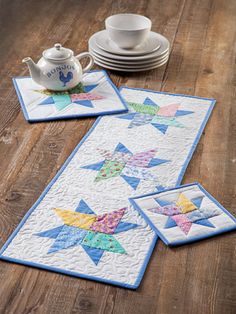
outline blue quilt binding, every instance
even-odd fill
[[[31,119],[28,115],[27,110],[20,91],[17,84],[16,79],[19,79],[30,78],[29,76],[23,77],[18,77],[12,78],[13,83],[23,112],[24,116],[27,121],[32,123],[35,122],[44,122],[48,121],[61,120],[77,118],[82,117],[89,117],[105,115],[123,113],[128,112],[128,108],[126,103],[122,97],[121,96],[117,88],[111,80],[105,70],[92,70],[87,73],[102,72],[105,74],[107,80],[111,85],[114,90],[122,103],[124,107],[124,109],[120,109],[111,111],[105,111],[94,113],[77,114],[65,116],[50,117],[35,119]]]
[[[166,189],[162,191],[158,192],[149,193],[144,195],[132,198],[129,198],[129,200],[132,205],[141,215],[147,222],[156,233],[162,240],[166,245],[171,246],[177,246],[191,243],[208,238],[227,232],[231,231],[236,230],[236,218],[230,213],[208,192],[197,182],[193,182],[195,183],[187,184],[173,188]],[[212,201],[224,212],[235,222],[235,226],[227,227],[220,230],[219,231],[212,234],[206,235],[201,235],[190,238],[192,239],[173,241],[175,242],[169,242],[165,236],[160,232],[152,222],[148,216],[143,212],[141,208],[135,201],[136,200],[141,198],[160,194],[164,192],[177,190],[185,187],[189,187],[190,186],[198,186],[201,191]]]
[[[158,238],[156,233],[151,244],[147,255],[141,268],[138,276],[134,285],[127,284],[110,280],[103,279],[98,277],[86,275],[74,272],[68,271],[62,269],[31,262],[26,261],[2,256],[3,253],[32,213],[45,196],[52,186],[63,172],[69,163],[80,147],[94,130],[100,121],[103,116],[99,116],[96,120],[91,128],[88,132],[82,139],[68,158],[63,165],[56,175],[48,185],[34,205],[30,208],[17,227],[10,236],[3,246],[0,251],[0,259],[16,263],[34,267],[56,272],[72,276],[93,280],[100,282],[107,283],[120,286],[125,288],[134,289],[138,288],[145,272],[148,263]],[[210,99],[193,96],[183,95],[152,91],[153,90],[137,89],[135,90],[141,90],[148,91],[156,93],[165,94],[176,96],[180,96],[194,98],[211,100],[212,102],[207,114],[202,124],[194,143],[188,156],[183,166],[178,179],[176,183],[176,186],[181,182],[188,164],[195,149],[213,108],[215,103],[215,99]],[[140,213],[147,223],[150,223],[147,218],[143,214],[141,211]],[[126,111],[129,109],[123,99],[119,96],[124,104]],[[120,88],[120,92],[124,88],[129,88],[124,86]],[[26,113],[23,108],[24,115]],[[91,72],[98,72],[96,70]],[[134,87],[129,89],[135,89]]]

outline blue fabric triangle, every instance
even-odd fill
[[[161,185],[157,185],[159,186],[156,186],[157,191],[161,191],[165,190],[165,187]]]
[[[104,250],[96,248],[92,248],[88,246],[84,245],[82,245],[82,246],[85,251],[89,256],[95,264],[96,265],[98,264],[104,252]]]
[[[55,103],[53,97],[49,97],[47,98],[40,103],[39,105],[43,105],[54,104]]]
[[[126,222],[122,222],[121,220],[116,228],[114,233],[116,234],[122,232],[132,229],[136,228],[139,225],[135,224]]]
[[[87,233],[87,230],[80,229],[76,227],[65,225],[64,225],[61,231],[58,235],[55,241],[49,249],[48,254],[56,252],[61,250],[80,245]]]
[[[92,210],[86,203],[85,201],[81,200],[78,206],[75,211],[78,212],[88,214],[95,214]]]
[[[179,110],[177,110],[175,114],[176,117],[181,116],[182,116],[194,113],[193,111]]]
[[[95,84],[91,85],[83,86],[84,88],[84,90],[87,94],[89,92],[98,86],[100,84]]]
[[[163,200],[156,198],[155,197],[155,201],[162,207],[170,205],[174,204],[173,203],[168,201]]]
[[[103,162],[100,162],[93,164],[81,167],[81,168],[94,170],[99,171],[102,167],[105,161],[101,161]]]
[[[204,197],[205,196],[200,196],[202,197],[199,197],[191,199],[191,202],[198,208],[200,208],[202,201]]]
[[[59,234],[63,228],[65,226],[63,225],[43,232],[41,232],[36,234],[36,235],[41,237],[45,237],[49,238],[56,239]]]
[[[148,167],[152,167],[165,163],[169,161],[170,160],[166,160],[157,158],[152,158],[149,163],[148,166]]]
[[[170,217],[169,216],[167,220],[164,228],[169,229],[167,228],[171,228],[177,226],[176,222]]]
[[[165,134],[168,128],[168,125],[164,125],[155,123],[151,123],[152,125],[164,134]]]
[[[123,115],[118,118],[122,119],[131,120],[135,117],[137,113],[129,113],[124,115]]]
[[[144,101],[143,104],[146,105],[157,107],[157,104],[152,101],[148,96]]]
[[[215,228],[215,226],[207,219],[203,219],[193,222],[196,224],[202,225],[208,227]]]
[[[94,107],[91,101],[89,100],[79,100],[77,101],[73,101],[73,103],[81,105],[86,107],[93,108]]]
[[[125,175],[121,175],[121,176],[132,188],[136,190],[137,187],[140,181],[140,180],[139,178],[131,177]]]
[[[132,154],[123,144],[119,143],[118,144],[115,149],[116,152],[119,152]]]

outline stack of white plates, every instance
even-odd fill
[[[163,36],[159,34],[154,32],[150,32],[149,36],[144,43],[132,49],[124,49],[117,46],[113,41],[109,39],[107,30],[103,30],[94,34],[89,40],[89,51],[94,58],[96,64],[105,68],[113,70],[130,72],[134,72],[150,70],[159,67],[163,65],[168,61],[169,53],[169,41]]]

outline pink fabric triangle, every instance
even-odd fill
[[[104,97],[94,93],[81,93],[79,94],[71,94],[70,96],[72,101],[87,100],[97,100],[104,99]]]
[[[173,104],[168,105],[160,108],[158,112],[157,111],[157,115],[162,116],[169,117],[173,117],[178,109],[180,105],[181,104],[177,104],[173,103]]]
[[[188,234],[190,229],[191,229],[192,223],[187,216],[183,214],[178,214],[180,215],[175,215],[171,217],[176,223],[180,228],[186,235]]]
[[[132,166],[143,167],[147,167],[147,166],[152,158],[155,156],[157,150],[153,149],[151,150],[150,150],[133,155],[127,163],[128,165]]]
[[[90,226],[90,230],[97,232],[108,234],[112,234],[114,233],[116,228],[123,216],[126,210],[126,208],[123,208],[116,211],[113,211],[113,212],[101,215],[98,215],[96,221]]]

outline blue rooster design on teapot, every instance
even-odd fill
[[[72,71],[75,71],[75,67],[71,65],[61,65],[63,66],[58,66],[54,68],[47,73],[48,78],[50,78],[56,73],[58,73],[59,77],[59,80],[63,83],[63,87],[67,85],[66,84],[72,80],[74,76]],[[66,74],[65,71],[65,70],[68,70]]]
[[[67,83],[71,81],[70,80],[74,79],[73,78],[73,74],[70,70],[65,77],[64,73],[61,71],[59,73],[59,77],[60,81],[62,81],[64,85],[62,86],[66,86]]]

